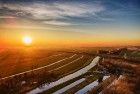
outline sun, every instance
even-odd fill
[[[32,42],[32,38],[29,36],[24,36],[22,40],[25,45],[30,45]]]

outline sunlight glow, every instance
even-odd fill
[[[24,36],[23,39],[23,43],[26,45],[30,45],[32,42],[32,38],[29,36]]]

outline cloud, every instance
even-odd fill
[[[9,16],[0,16],[0,19],[12,19],[17,17]]]
[[[41,22],[46,24],[61,25],[69,25],[71,24],[63,21],[58,20],[61,19],[63,20],[68,18],[69,17],[82,17],[97,16],[97,13],[101,13],[100,12],[105,10],[105,8],[100,4],[96,3],[92,4],[78,3],[66,2],[68,3],[41,3],[33,2],[35,3],[23,4],[14,3],[12,4],[4,4],[4,5],[0,7],[0,9],[4,8],[8,9],[7,11],[3,12],[3,13],[12,15],[20,17],[24,17],[36,20],[46,20]],[[13,14],[12,13],[12,11],[17,12]],[[49,20],[48,22],[46,21]]]
[[[87,4],[85,4],[81,3],[83,4],[77,3],[69,3],[71,4],[67,3],[62,3],[64,4],[60,3],[62,4],[58,3],[53,4],[57,7],[57,9],[61,10],[60,11],[60,15],[63,16],[72,16],[76,17],[77,16],[78,17],[92,15],[96,15],[96,13],[98,13],[104,10],[104,7],[98,4],[91,4],[93,5]]]
[[[6,7],[12,10],[16,10],[26,12],[32,14],[34,17],[40,19],[38,18],[42,19],[40,18],[44,19],[44,18],[48,19],[46,17],[58,18],[62,18],[66,16],[80,17],[81,16],[96,15],[96,13],[98,13],[104,10],[104,7],[98,4],[94,4],[88,5],[90,4],[76,3],[50,3],[52,4],[48,3],[50,4],[42,3],[35,3],[27,5],[11,4],[13,5],[8,4],[4,5]]]
[[[62,26],[66,26],[73,25],[73,24],[66,22],[59,21],[55,21],[51,20],[53,21],[46,21],[42,22],[45,24],[54,25]]]

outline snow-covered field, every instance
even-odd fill
[[[85,80],[85,78],[81,78],[83,79],[80,79],[76,81],[69,85],[68,85],[61,89],[53,93],[54,94],[59,94],[63,93],[69,89],[79,84]]]
[[[68,81],[81,75],[87,72],[89,71],[87,70],[89,70],[95,66],[98,62],[100,57],[98,55],[97,57],[93,59],[93,60],[90,64],[79,70],[73,73],[63,77],[56,81],[52,82],[49,84],[44,85],[42,88],[38,88],[40,87],[34,89],[27,93],[28,94],[35,94],[40,93],[49,89],[53,87]]]
[[[76,92],[76,94],[84,94],[88,91],[89,91],[94,88],[94,87],[98,85],[98,80],[95,80],[95,81],[86,86],[82,89]],[[103,80],[104,80],[110,77],[111,76],[104,76]]]

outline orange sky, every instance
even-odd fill
[[[50,46],[62,46],[60,47],[69,46],[85,46],[83,47],[90,46],[126,46],[131,45],[133,46],[140,45],[140,29],[139,14],[140,16],[139,8],[139,4],[134,1],[127,1],[129,2],[114,0],[108,0],[110,1],[102,0],[87,0],[85,3],[85,0],[42,0],[39,2],[35,0],[8,0],[3,1],[5,2],[0,2],[0,46],[26,46],[22,40],[24,36],[30,36],[32,39],[32,43],[29,45],[34,47],[38,46],[42,47],[43,46],[47,47]]]
[[[31,36],[32,40],[31,46],[85,46],[83,47],[90,46],[119,46],[136,45],[140,45],[140,39],[139,34],[140,36],[139,28],[137,27],[125,27],[111,26],[107,26],[87,27],[86,28],[80,27],[64,27],[52,26],[46,25],[48,26],[41,25],[37,23],[33,23],[29,21],[25,20],[19,21],[15,18],[11,18],[9,19],[5,19],[5,22],[0,24],[0,45],[3,46],[25,46],[25,45],[22,40],[23,37],[26,36]]]

